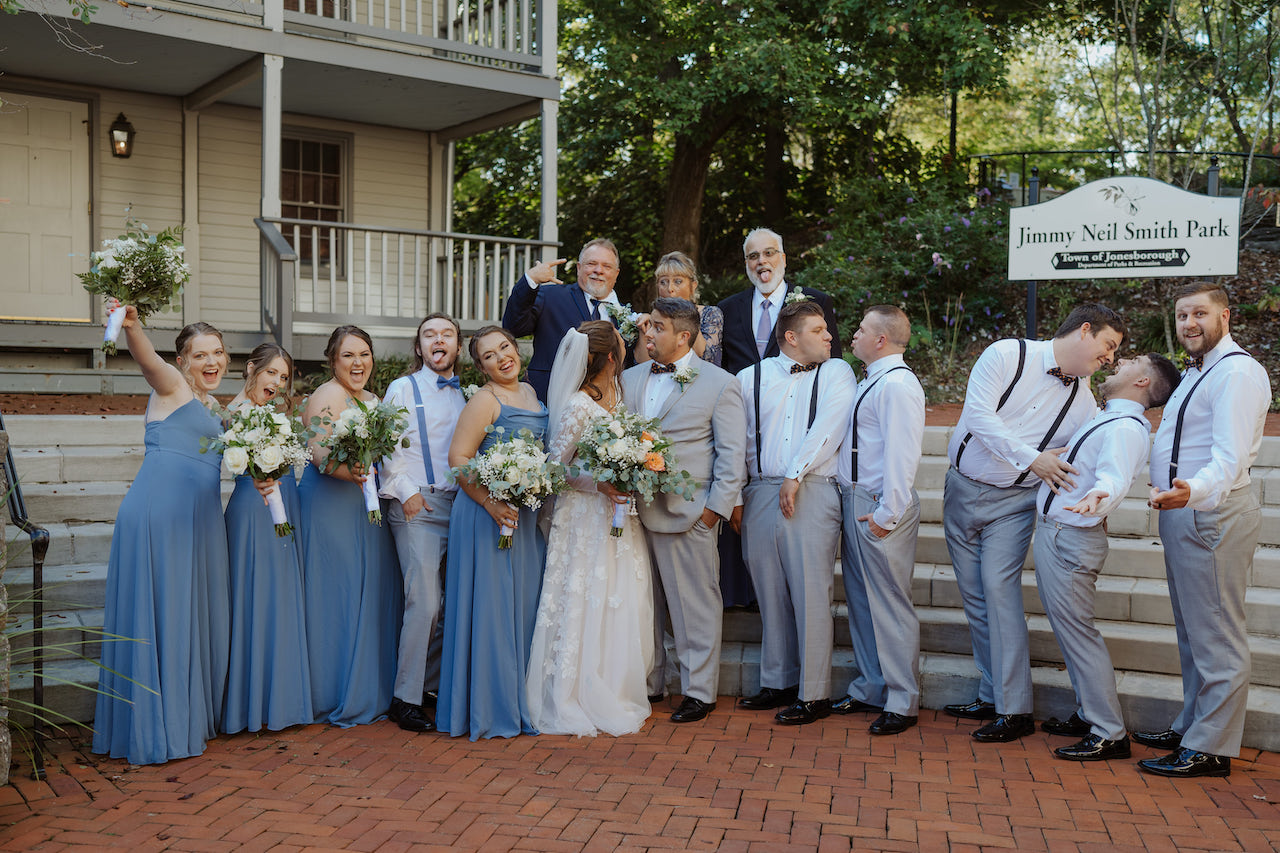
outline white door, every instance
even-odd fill
[[[74,273],[88,271],[90,246],[88,104],[0,91],[0,319],[90,321],[92,300]]]

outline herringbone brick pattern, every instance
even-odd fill
[[[684,849],[736,851],[992,850],[1047,851],[1280,851],[1280,755],[1247,750],[1229,778],[1175,781],[1139,774],[1132,760],[1082,765],[1052,759],[1049,748],[1067,741],[1038,733],[1012,745],[981,745],[967,737],[973,725],[925,710],[919,726],[898,737],[872,738],[866,731],[870,716],[835,717],[799,729],[772,725],[771,714],[732,710],[733,699],[722,696],[719,709],[702,723],[676,727],[659,710],[640,734],[621,738],[526,737],[477,743],[435,735],[411,735],[387,722],[345,730],[316,725],[275,733],[217,738],[202,756],[154,768],[91,757],[78,737],[54,740],[48,782],[32,782],[25,766],[16,769],[14,785],[0,789],[0,849],[24,851],[105,850],[432,851],[436,850],[627,851]],[[1153,753],[1135,744],[1135,760]]]

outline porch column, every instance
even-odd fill
[[[541,211],[540,238],[544,241],[551,243],[558,241],[557,208],[558,164],[558,135],[557,131],[558,101],[550,99],[542,100],[540,117],[541,131],[541,159],[542,163],[541,184]],[[545,247],[542,251],[543,260],[549,260],[557,257],[557,247]]]
[[[282,104],[282,80],[283,56],[264,54],[262,71],[261,172],[261,217],[266,218],[280,218],[282,209],[280,195]]]
[[[183,189],[182,196],[183,210],[182,214],[183,240],[186,249],[185,258],[191,269],[191,276],[182,294],[182,308],[183,322],[189,324],[201,316],[200,274],[201,258],[199,219],[199,112],[183,109],[182,137],[183,141],[182,180]]]

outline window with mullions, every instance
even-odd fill
[[[341,141],[283,137],[281,156],[282,163],[281,186],[282,216],[287,219],[315,220],[320,223],[339,223],[345,221],[345,146]],[[314,247],[311,228],[299,225],[298,244],[293,246],[303,264],[311,264],[318,261],[320,265],[341,264],[341,241],[336,239],[331,247],[327,228],[320,228]],[[285,226],[285,238],[293,245],[294,239],[293,226]]]

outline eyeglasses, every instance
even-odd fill
[[[782,253],[779,250],[774,248],[767,248],[767,249],[746,254],[745,259],[749,262],[754,263],[763,256],[766,260],[770,260]]]

